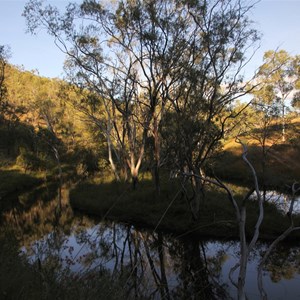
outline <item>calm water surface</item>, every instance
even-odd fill
[[[84,215],[74,216],[68,202],[68,187],[64,187],[63,192],[62,212],[58,213],[57,199],[46,190],[41,189],[39,192],[23,194],[18,199],[20,207],[16,209],[7,211],[4,216],[4,221],[12,227],[21,244],[21,249],[28,257],[28,261],[43,263],[55,260],[61,269],[67,269],[80,277],[104,270],[113,274],[127,273],[127,280],[124,284],[124,288],[129,288],[129,282],[135,282],[135,290],[131,295],[146,295],[150,299],[203,299],[213,295],[218,295],[220,299],[236,299],[236,290],[229,279],[229,271],[239,259],[239,247],[237,241],[215,240],[201,240],[183,235],[177,236],[137,228],[129,224],[121,224],[113,222],[95,220]],[[269,299],[300,299],[300,247],[296,245],[281,245],[271,256],[264,269],[263,281]],[[262,254],[266,248],[267,244],[258,244],[249,261],[246,282],[246,291],[249,299],[259,299],[259,293],[257,287],[257,266]],[[30,200],[34,195],[35,201]],[[233,279],[237,279],[236,273]]]

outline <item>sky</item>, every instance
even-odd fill
[[[21,16],[26,0],[0,0],[0,45],[6,45],[10,46],[11,52],[10,63],[20,66],[27,70],[36,70],[41,76],[50,77],[63,77],[63,68],[64,56],[55,45],[52,38],[44,31],[40,31],[37,35],[33,36],[26,32],[26,27],[25,18]],[[250,13],[249,17],[255,22],[254,27],[262,34],[261,45],[253,58],[245,70],[247,77],[251,77],[256,69],[261,65],[264,52],[268,50],[284,49],[292,55],[300,54],[300,0],[261,0]],[[68,0],[48,0],[47,2],[64,8],[69,2]]]

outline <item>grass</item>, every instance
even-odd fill
[[[6,170],[0,170],[0,213],[7,209],[12,207],[14,204],[13,200],[17,197],[13,196],[13,195],[22,191],[30,189],[39,185],[44,181],[38,174],[27,174],[17,169],[8,169]]]
[[[193,221],[191,215],[188,204],[179,191],[180,187],[179,183],[175,181],[163,184],[160,196],[156,195],[151,181],[146,180],[139,182],[139,188],[135,191],[131,190],[129,184],[113,182],[100,183],[88,182],[79,185],[70,192],[70,201],[73,208],[108,219],[128,222],[150,228],[173,232],[180,235],[193,234],[208,237],[238,238],[238,229],[234,210],[228,199],[226,194],[222,191],[214,188],[208,188],[206,192],[206,198],[201,208],[200,217],[198,221]],[[288,218],[278,211],[274,205],[265,203],[265,219],[262,225],[262,237],[266,238],[272,238],[280,234],[283,230],[289,226]],[[258,209],[255,201],[249,201],[247,208],[247,226],[246,231],[250,237],[253,232],[258,214]],[[241,201],[242,197],[246,194],[247,190],[246,188],[231,186],[235,193],[237,201]],[[297,233],[292,236],[300,237]],[[296,220],[297,225],[300,220]]]
[[[128,222],[133,221],[147,226],[158,223],[161,216],[160,213],[166,210],[170,201],[172,201],[176,194],[178,187],[174,186],[166,187],[162,189],[160,197],[157,197],[151,181],[146,180],[139,183],[138,189],[135,191],[131,190],[131,185],[124,183],[112,182],[101,183],[97,184],[93,183],[85,183],[80,185],[70,193],[71,206],[99,215],[103,217],[108,216],[111,218],[115,218],[121,221]],[[167,216],[160,225],[163,227],[167,224],[170,214],[178,214],[178,210],[180,212],[185,211],[178,196],[174,201],[176,204],[172,206]],[[176,224],[176,228],[182,226],[182,221],[184,224],[189,217],[188,215],[187,218]],[[164,202],[160,200],[164,198]]]
[[[296,181],[300,182],[300,165],[299,161],[300,153],[300,145],[279,144],[273,146],[268,153],[266,161],[265,182],[268,189],[273,189],[282,191],[285,190],[286,185],[290,185]],[[253,182],[253,177],[249,168],[242,159],[242,148],[230,143],[226,148],[219,156],[216,160],[214,166],[213,165],[214,172],[217,176],[228,182],[250,186]],[[248,158],[255,168],[258,175],[259,181],[261,184],[263,179],[262,168],[262,151],[260,147],[253,144],[248,144]]]
[[[128,184],[114,182],[110,176],[102,176],[78,185],[70,194],[71,203],[74,208],[103,217],[125,222],[131,222],[145,226],[182,233],[189,232],[209,236],[218,236],[231,237],[237,235],[237,227],[233,209],[223,191],[210,188],[206,192],[206,202],[202,205],[199,222],[193,222],[190,211],[185,199],[180,192],[181,185],[175,180],[171,181],[163,179],[160,197],[156,195],[150,174],[143,174],[137,190],[133,191]],[[268,156],[265,177],[265,182],[268,189],[284,190],[286,184],[290,184],[296,180],[300,180],[300,164],[298,160],[300,149],[299,145],[280,144],[273,146]],[[245,189],[252,184],[253,179],[249,169],[241,158],[242,150],[240,145],[231,140],[224,145],[224,149],[213,166],[214,172],[218,177],[231,183],[243,186],[245,190],[239,190],[235,187],[237,198],[246,193]],[[8,170],[0,171],[0,196],[36,185],[42,177],[37,174],[30,175],[20,171],[20,170]],[[265,236],[278,234],[287,224],[284,216],[271,206],[266,205],[267,212],[262,227]],[[252,140],[248,138],[249,159],[253,164],[258,174],[260,182],[262,182],[261,162],[262,158],[261,148]],[[249,202],[247,232],[252,232],[257,216],[257,208]],[[74,167],[65,165],[63,172],[67,178],[71,178],[75,172]],[[52,180],[56,178],[58,171],[54,168],[46,175]]]
[[[43,181],[40,177],[32,175],[33,174],[26,174],[18,170],[0,170],[0,196],[3,196],[2,197],[11,193],[21,191],[28,188],[35,186]]]
[[[0,168],[0,213],[7,209],[12,207],[15,205],[15,201],[14,201],[21,192],[30,191],[33,187],[37,193],[38,189],[43,183],[46,183],[48,187],[58,184],[58,177],[59,171],[57,166],[54,167],[46,171],[35,171],[25,172],[24,169],[17,166],[13,163],[7,165]],[[77,180],[80,176],[76,174],[76,170],[74,166],[67,164],[62,164],[62,182],[69,182]]]

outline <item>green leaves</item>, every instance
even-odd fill
[[[156,163],[159,167],[160,147],[162,136],[160,123],[164,121],[167,112],[175,114],[179,132],[190,136],[184,147],[189,157],[189,167],[198,168],[214,150],[223,136],[225,117],[228,106],[239,96],[247,91],[242,79],[241,72],[246,59],[246,52],[257,39],[257,33],[247,15],[252,6],[237,0],[214,0],[210,1],[194,0],[127,0],[110,2],[106,1],[86,0],[80,5],[70,4],[64,14],[60,13],[53,7],[43,5],[39,0],[30,0],[25,9],[24,15],[27,19],[29,28],[45,27],[54,37],[60,48],[68,57],[66,65],[69,79],[84,91],[88,91],[96,97],[86,97],[77,107],[89,121],[98,126],[105,136],[109,149],[111,166],[114,158],[119,160],[118,165],[124,168],[124,162],[130,164],[129,169],[139,168],[144,157],[147,137],[154,136]],[[182,165],[187,164],[187,160],[182,160]],[[173,131],[169,126],[167,130]]]

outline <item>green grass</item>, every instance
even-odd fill
[[[0,169],[0,213],[8,208],[10,208],[16,203],[13,203],[17,196],[22,192],[28,191],[34,188],[36,192],[39,192],[38,189],[43,183],[47,183],[47,186],[50,187],[53,185],[57,185],[59,181],[58,178],[59,171],[57,167],[52,168],[47,171],[33,171],[26,173],[21,169],[14,165],[11,165],[5,168]],[[67,182],[74,181],[79,178],[76,173],[74,166],[65,164],[62,167],[62,178],[63,182]]]
[[[35,186],[41,183],[43,181],[42,180],[39,176],[31,174],[26,174],[18,170],[0,170],[0,196],[2,197],[11,193],[21,191]]]
[[[199,220],[193,222],[189,207],[184,197],[179,193],[180,187],[176,181],[163,184],[159,198],[155,193],[152,182],[146,180],[140,182],[137,191],[132,191],[129,184],[113,182],[99,183],[87,182],[79,185],[70,192],[70,201],[73,208],[108,219],[126,222],[150,228],[173,232],[180,235],[189,233],[209,237],[213,237],[238,238],[238,231],[235,213],[233,208],[225,193],[223,191],[212,188],[207,188],[205,201],[202,205]],[[274,205],[265,203],[265,219],[262,225],[262,236],[265,238],[272,238],[282,232],[289,225],[288,218],[279,212]],[[247,226],[246,231],[251,237],[258,215],[258,210],[256,201],[249,201],[247,207]],[[230,186],[235,192],[235,197],[239,203],[247,191],[245,188]],[[300,224],[299,218],[295,223]],[[299,236],[299,234],[295,234],[292,236]]]
[[[115,218],[121,221],[128,222],[134,221],[136,223],[151,226],[158,223],[163,212],[166,211],[170,201],[175,197],[178,187],[174,185],[162,189],[160,197],[157,197],[153,188],[153,183],[147,180],[139,183],[138,189],[134,192],[129,184],[116,182],[96,184],[90,183],[83,183],[70,193],[71,206],[75,207],[103,217]],[[160,227],[165,227],[172,215],[184,212],[185,207],[179,196],[174,200],[174,204],[169,210]],[[182,223],[187,224],[191,215],[187,215],[185,219],[180,221],[176,224],[176,228],[182,226]]]

